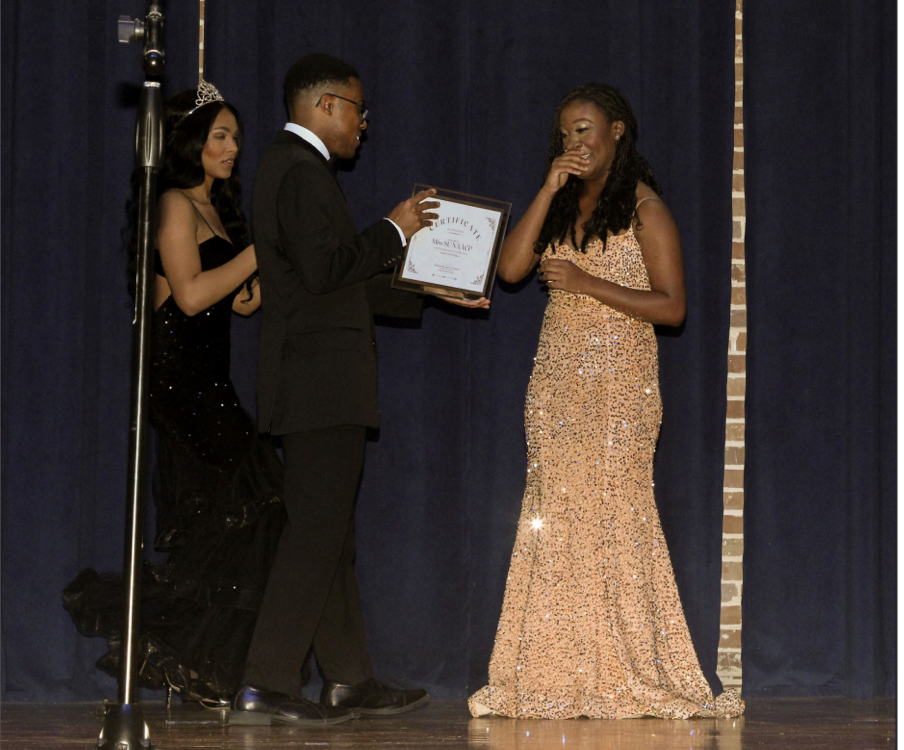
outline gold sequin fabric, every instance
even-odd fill
[[[615,310],[590,297],[551,290],[526,399],[527,481],[499,624],[489,668],[489,684],[468,699],[474,716],[490,711],[511,717],[566,718],[576,717],[609,718],[644,715],[666,718],[739,715],[744,703],[730,690],[715,699],[702,673],[687,627],[653,496],[653,460],[662,412],[658,380],[658,352],[653,326]],[[559,243],[544,254],[571,261],[591,274],[634,289],[651,289],[638,240],[631,231],[606,242],[592,241],[584,254]]]

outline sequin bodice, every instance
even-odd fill
[[[244,456],[252,433],[250,420],[240,405],[230,377],[230,331],[233,294],[229,295],[195,316],[185,315],[170,295],[155,312],[152,325],[150,411],[155,427],[166,430],[187,449],[203,460],[223,470],[231,470]],[[202,272],[217,268],[235,257],[234,247],[222,237],[214,236],[199,245]]]
[[[526,484],[487,686],[470,698],[471,711],[546,718],[617,717],[641,714],[681,719],[693,715],[734,715],[742,709],[734,693],[715,702],[690,641],[653,495],[653,460],[662,410],[659,390],[657,344],[652,325],[619,312],[589,296],[551,290],[525,402]],[[638,239],[631,233],[589,243],[585,254],[560,244],[547,248],[544,255],[571,261],[587,272],[623,286],[649,291],[649,281]]]
[[[585,252],[578,252],[565,243],[558,243],[545,249],[544,257],[550,257],[574,262],[578,267],[594,276],[634,289],[650,290],[649,278],[639,243],[633,231],[629,230],[626,234],[609,237],[604,249],[602,241],[598,239],[590,241]],[[552,290],[551,299],[568,296],[568,292]],[[570,295],[577,296],[581,299],[596,301],[586,295]]]

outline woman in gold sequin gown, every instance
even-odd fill
[[[653,494],[653,460],[662,411],[658,382],[658,356],[653,324],[679,325],[685,316],[685,292],[679,233],[646,161],[636,152],[637,125],[626,98],[610,86],[590,84],[567,93],[555,115],[544,186],[504,245],[498,272],[505,281],[520,281],[540,263],[540,276],[550,293],[524,409],[528,453],[527,482],[487,684],[468,700],[473,716],[492,713],[515,717],[566,718],[585,716],[594,718],[732,716],[744,711],[739,696],[730,690],[715,699],[703,675],[688,632]]]

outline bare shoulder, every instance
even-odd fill
[[[191,209],[192,206],[190,198],[180,189],[172,188],[165,191],[158,199],[158,205],[170,208],[179,206]]]
[[[639,182],[636,193],[638,202],[635,232],[641,237],[645,231],[647,235],[664,231],[677,233],[677,227],[673,217],[667,205],[655,191],[644,183]]]
[[[194,228],[196,224],[196,212],[189,198],[181,190],[171,189],[164,192],[160,197],[157,204],[159,220],[159,224],[162,228],[173,223],[184,224]]]
[[[163,215],[164,213],[176,215],[194,213],[194,211],[190,198],[180,190],[176,189],[168,189],[158,198],[158,211]]]

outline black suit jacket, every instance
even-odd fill
[[[259,429],[281,434],[341,425],[379,426],[373,313],[418,317],[422,301],[413,295],[395,290],[387,295],[387,271],[401,260],[403,247],[398,231],[389,221],[381,220],[359,233],[331,166],[315,148],[293,133],[281,130],[264,154],[256,175],[252,199],[253,230],[262,291],[262,316],[257,384]],[[368,280],[381,288],[374,297],[391,301],[388,308],[373,310],[368,299]]]

